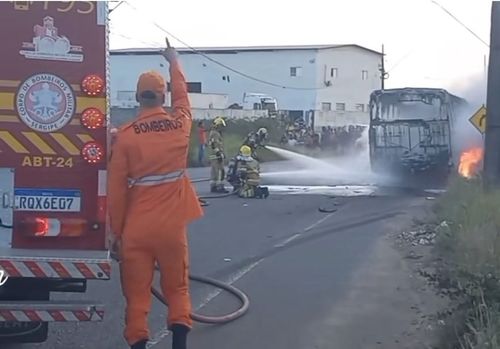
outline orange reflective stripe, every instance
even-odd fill
[[[145,176],[137,179],[133,179],[129,178],[129,188],[137,185],[142,186],[153,186],[175,181],[181,178],[184,174],[184,170],[175,171],[160,175]]]

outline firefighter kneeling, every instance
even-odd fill
[[[240,152],[236,157],[232,159],[229,165],[228,180],[237,192],[239,197],[246,198],[267,198],[269,195],[268,187],[260,187],[260,169],[259,162],[252,157],[252,149],[248,146],[245,145],[240,148]]]

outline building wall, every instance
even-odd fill
[[[229,104],[235,103],[242,104],[244,92],[248,92],[268,94],[277,98],[279,109],[296,110],[314,109],[316,98],[314,90],[298,90],[272,86],[246,78],[230,71],[208,60],[201,55],[182,53],[180,59],[188,81],[193,82],[202,82],[202,93],[228,94]],[[211,54],[206,55],[221,63],[251,76],[280,85],[295,87],[316,87],[315,50],[295,50],[293,51],[247,52]],[[168,65],[160,55],[119,55],[113,54],[111,58],[111,99],[112,105],[117,105],[118,91],[134,91],[137,79],[141,72],[151,69],[159,70],[168,79]],[[290,76],[290,67],[301,67],[301,76],[294,77]]]
[[[227,105],[235,103],[242,105],[244,92],[263,93],[277,98],[279,109],[304,111],[311,110],[326,110],[324,103],[328,103],[331,110],[336,111],[339,103],[345,105],[345,111],[359,111],[367,113],[370,92],[380,87],[379,71],[380,55],[357,47],[349,47],[325,49],[260,51],[237,51],[206,54],[208,57],[248,75],[283,86],[300,88],[292,89],[272,86],[246,78],[223,67],[198,54],[182,52],[180,58],[188,81],[193,83],[202,82],[201,93],[227,95]],[[152,69],[158,70],[168,79],[168,65],[160,55],[123,55],[111,54],[111,104],[118,107],[118,93],[123,98],[128,95],[133,96],[137,79],[141,72]],[[206,97],[192,95],[193,107],[208,108]],[[222,96],[217,98],[215,103],[214,108],[220,108]],[[291,67],[297,68],[298,76],[291,76]],[[332,68],[337,70],[332,77]],[[331,86],[324,85],[329,81]]]
[[[318,52],[317,66],[317,85],[326,86],[324,82],[329,82],[330,86],[317,91],[315,110],[327,111],[328,105],[323,105],[323,103],[330,103],[331,111],[341,111],[342,103],[345,107],[345,111],[360,111],[368,114],[368,106],[370,93],[374,90],[380,88],[380,77],[379,66],[381,58],[380,55],[354,47],[341,48],[322,50]]]

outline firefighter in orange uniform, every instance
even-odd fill
[[[114,239],[112,243],[120,256],[121,283],[126,302],[126,323],[124,335],[132,349],[145,349],[149,336],[147,319],[151,304],[151,292],[155,262],[161,270],[161,283],[162,291],[169,305],[168,318],[168,327],[173,333],[173,349],[185,349],[188,333],[192,326],[190,298],[188,280],[188,264],[187,225],[192,221],[201,217],[203,213],[195,191],[186,172],[192,118],[185,79],[174,49],[169,46],[167,41],[167,49],[162,53],[169,63],[172,89],[172,113],[167,113],[162,107],[165,101],[166,82],[158,72],[146,72],[139,77],[136,96],[141,108],[136,119],[119,130],[113,147],[108,172],[108,193],[111,223]]]

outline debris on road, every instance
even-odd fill
[[[399,241],[408,243],[414,246],[420,245],[423,246],[429,246],[435,244],[435,240],[437,236],[435,229],[429,229],[427,227],[417,231],[404,232],[399,235],[398,238]]]

